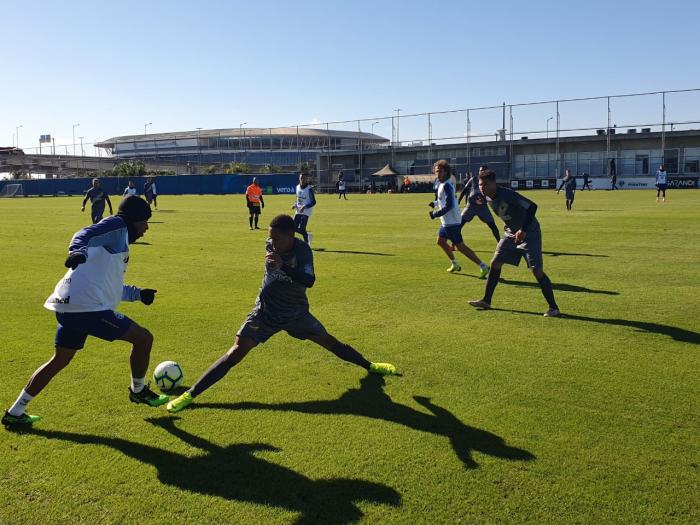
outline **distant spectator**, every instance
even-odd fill
[[[144,187],[144,194],[150,207],[151,201],[155,209],[157,210],[157,192],[156,185],[152,177],[148,177]]]

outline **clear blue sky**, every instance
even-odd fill
[[[70,142],[72,124],[81,123],[75,134],[88,142],[117,135],[142,133],[144,123],[152,122],[149,133],[219,127],[266,126],[389,115],[399,106],[404,114],[547,99],[700,87],[699,1],[542,2],[390,1],[139,1],[97,2],[93,1],[6,3],[2,10],[0,106],[0,145],[10,145],[15,127],[21,124],[20,147],[36,146],[40,133],[51,133],[59,142]],[[562,119],[587,125],[591,112],[597,116],[593,126],[605,118],[603,105],[571,107]],[[543,127],[553,108],[540,108],[517,115],[520,130]],[[670,106],[670,116],[691,113],[700,120],[700,96],[682,98]],[[653,111],[630,103],[624,119],[659,119],[659,105],[653,101]],[[402,139],[410,136],[412,124],[402,122]],[[477,129],[494,129],[491,120],[473,124]],[[390,128],[380,123],[374,131],[390,137]],[[422,121],[412,123],[415,129],[426,127]],[[500,120],[496,112],[488,119]]]

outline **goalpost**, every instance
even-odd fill
[[[23,189],[21,184],[6,184],[0,193],[0,197],[5,198],[23,196]]]

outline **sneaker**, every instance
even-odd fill
[[[485,267],[480,267],[480,270],[479,279],[486,279],[490,269],[488,266],[483,266]]]
[[[257,226],[256,225],[254,229],[258,230],[261,229]]]
[[[474,307],[477,308],[486,310],[491,308],[491,304],[483,300],[471,300],[473,301],[469,301],[469,304]]]
[[[149,389],[150,384],[145,386],[140,392],[134,393],[129,386],[129,399],[133,402],[146,404],[153,407],[157,407],[166,403],[170,400],[167,395],[157,394]]]
[[[254,227],[249,227],[249,231],[250,229],[252,232],[253,228]]]
[[[10,414],[9,411],[5,411],[5,412],[2,418],[2,424],[7,427],[18,426],[31,426],[32,424],[41,420],[41,416],[31,415],[24,413],[20,416],[15,416]]]
[[[461,271],[461,267],[456,261],[451,264],[451,265],[446,271],[450,273],[459,272]]]
[[[659,197],[657,197],[656,200],[657,204],[659,201]]]
[[[309,233],[307,233],[308,239],[308,243],[307,243],[310,248],[312,244],[313,234]]]
[[[547,312],[544,313],[544,317],[560,317],[561,315],[560,311],[559,310],[554,308],[550,308]]]
[[[167,411],[171,413],[176,413],[182,410],[191,404],[193,400],[193,398],[189,392],[186,392],[174,399],[169,402],[166,407]]]
[[[389,363],[371,363],[369,370],[372,373],[383,375],[395,375],[397,372],[395,366]]]

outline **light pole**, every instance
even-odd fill
[[[149,123],[144,124],[144,135],[147,135],[147,127],[152,125],[153,124],[149,122]]]
[[[201,168],[201,152],[200,133],[201,129],[204,129],[200,127],[197,128],[197,139],[199,163],[199,167]]]
[[[553,119],[553,117],[549,117],[546,122],[546,130],[547,128],[546,135],[547,140],[548,138],[548,133],[549,125],[549,121]]]
[[[23,125],[18,125],[20,126],[16,126],[16,147],[19,148],[19,129],[23,127]]]
[[[74,157],[76,155],[76,151],[75,130],[76,126],[77,127],[81,125],[79,123],[72,125],[72,134],[73,140],[72,138],[73,146],[73,153]]]
[[[371,133],[374,134],[374,131],[373,130],[375,125],[380,123],[380,121],[376,121],[371,124]]]
[[[396,142],[399,147],[400,145],[400,111],[402,111],[402,109],[401,108],[397,108],[394,110],[397,114],[396,131]]]
[[[83,139],[85,138],[81,136],[80,138],[79,136],[81,148],[81,156],[84,156]]]
[[[239,134],[238,138],[239,142],[239,145],[242,144],[245,152],[245,133],[242,129],[242,125],[247,125],[247,121],[239,124]],[[243,136],[243,139],[241,139],[241,136]]]

